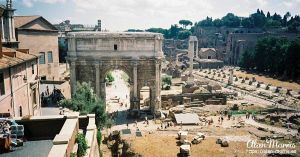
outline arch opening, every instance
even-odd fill
[[[151,109],[151,90],[150,86],[144,86],[139,90],[140,104],[140,110],[146,111],[150,111]]]
[[[106,108],[107,112],[112,113],[123,111],[127,111],[130,107],[130,78],[127,73],[122,70],[118,69],[111,69],[113,70],[108,70],[105,74],[105,81],[106,87],[105,85],[105,90]]]

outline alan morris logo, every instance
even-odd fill
[[[295,144],[290,142],[291,143],[284,143],[277,141],[279,140],[270,139],[266,139],[265,141],[249,140],[247,143],[247,148],[256,149],[261,149],[265,148],[274,149],[272,148],[277,149],[292,149],[296,148],[296,145]]]

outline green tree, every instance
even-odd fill
[[[114,81],[114,77],[113,77],[111,72],[109,72],[106,76],[106,78],[105,78],[107,82],[113,82]]]
[[[71,110],[80,112],[80,114],[94,113],[95,114],[96,124],[99,128],[101,128],[105,126],[107,121],[107,114],[105,110],[105,105],[103,101],[95,95],[89,83],[84,82],[82,83],[77,82],[76,89],[75,93],[72,95],[72,99],[67,99],[60,101],[59,105],[63,107],[65,107],[71,109]]]
[[[180,40],[187,39],[192,33],[188,30],[182,30],[184,31],[179,31],[178,35],[178,39],[182,39]]]
[[[272,28],[276,28],[281,27],[281,22],[280,21],[276,21],[272,19],[268,19],[265,25],[267,27]]]
[[[285,60],[285,67],[287,75],[288,76],[293,79],[299,79],[300,75],[300,38],[298,38],[291,42],[291,43],[289,47],[288,46],[287,54]]]
[[[240,23],[241,21],[239,17],[234,15],[233,13],[228,13],[227,15],[222,18],[222,19],[224,26],[231,27],[239,27],[240,25]]]
[[[283,26],[286,27],[287,27],[287,22],[289,17],[290,19],[291,15],[290,12],[287,12],[284,16],[282,20],[283,22]]]
[[[187,26],[191,25],[192,27],[193,23],[189,20],[181,20],[180,19],[179,24],[182,25],[185,30]]]
[[[254,27],[254,23],[252,19],[253,18],[243,18],[241,22],[241,25],[246,28],[250,28]]]
[[[159,28],[151,28],[146,30],[147,32],[160,33],[164,35],[165,37],[168,33],[168,30],[167,29]]]
[[[206,19],[203,20],[198,22],[197,24],[198,26],[209,27],[213,26],[213,22],[212,18],[211,18],[207,16]]]
[[[254,68],[255,64],[254,63],[254,55],[252,51],[248,50],[246,50],[242,55],[239,65],[242,67],[246,69],[250,69]]]
[[[166,90],[170,89],[170,88],[172,84],[172,77],[168,75],[164,75],[162,78],[162,88],[164,89],[168,89]]]
[[[88,147],[87,142],[84,135],[82,133],[78,133],[76,137],[76,142],[78,145],[77,151],[77,155],[78,157],[82,157],[86,155]]]
[[[267,18],[266,18],[264,14],[261,14],[261,11],[260,13],[258,9],[258,12],[250,15],[250,17],[253,21],[255,27],[257,27],[261,28],[265,26]]]
[[[213,19],[213,24],[215,27],[219,27],[223,26],[223,23],[221,19],[215,19],[214,21]]]
[[[177,38],[178,34],[180,30],[181,29],[179,29],[177,24],[173,25],[171,25],[171,27],[168,32],[169,32],[167,38]]]

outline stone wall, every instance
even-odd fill
[[[184,97],[192,99],[190,100],[193,101],[195,100],[200,101],[204,101],[202,102],[206,103],[206,101],[211,102],[211,100],[218,100],[222,105],[226,105],[227,101],[227,96],[221,93],[185,93],[187,94],[182,94],[176,95],[172,94],[168,95],[163,95],[161,96],[162,102],[166,101],[170,101],[171,98],[172,102],[180,102],[181,105],[183,102]]]
[[[61,129],[65,122],[64,116],[34,116],[29,119],[15,118],[16,122],[21,125],[24,125],[24,132],[26,139],[31,140],[39,140],[52,139],[56,136],[55,135],[59,133]]]

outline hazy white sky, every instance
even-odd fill
[[[203,19],[207,16],[215,18],[219,18],[230,12],[240,16],[249,16],[249,14],[255,12],[258,8],[263,9],[265,13],[269,11],[273,14],[276,12],[284,15],[288,10],[293,15],[300,15],[300,0],[13,0],[17,15],[41,15],[53,23],[58,23],[68,19],[73,23],[91,24],[96,25],[98,19],[102,19],[102,28],[105,28],[109,30],[117,30],[121,31],[126,30],[129,28],[142,29],[153,27],[158,27],[169,28],[171,24],[175,24],[181,19],[187,19],[195,22]],[[5,0],[0,0],[3,4]]]

